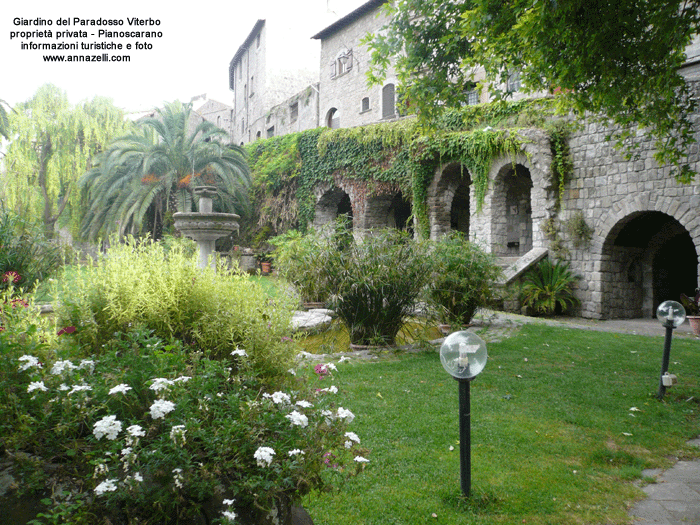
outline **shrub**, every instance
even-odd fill
[[[579,305],[580,301],[574,296],[574,286],[577,278],[571,271],[567,263],[558,261],[554,263],[547,258],[541,261],[525,275],[521,292],[523,306],[530,308],[538,315],[553,315],[557,313],[564,313],[571,307]]]
[[[328,285],[319,273],[319,267],[324,249],[328,243],[328,236],[318,231],[311,231],[305,235],[294,229],[270,240],[270,243],[276,247],[273,253],[276,267],[279,275],[294,286],[300,296],[302,302],[326,302],[328,295]]]
[[[361,242],[348,243],[347,236],[341,232],[333,238],[324,251],[320,271],[327,282],[331,293],[329,304],[348,329],[351,344],[366,345],[393,345],[397,334],[408,316],[413,312],[417,298],[429,275],[429,266],[423,247],[404,233],[393,229],[372,232]]]
[[[0,363],[0,410],[4,446],[11,451],[20,493],[52,488],[47,510],[38,516],[54,523],[161,525],[192,522],[187,520],[204,513],[206,523],[229,523],[224,512],[248,515],[242,523],[265,524],[268,511],[296,501],[311,490],[324,487],[341,473],[350,474],[364,467],[359,437],[346,431],[355,415],[338,404],[337,388],[316,389],[289,374],[288,388],[277,390],[255,373],[246,353],[240,349],[216,361],[202,353],[189,351],[178,341],[164,341],[145,329],[118,334],[95,357],[84,355],[91,349],[77,345],[77,331],[60,336],[64,344],[29,351],[4,331],[0,336],[3,359]],[[319,374],[327,375],[335,366],[327,363]],[[334,458],[330,469],[326,462],[330,454]]]
[[[290,327],[294,304],[291,297],[280,296],[271,301],[259,285],[240,272],[220,267],[216,269],[198,269],[196,255],[186,255],[182,244],[172,242],[167,253],[161,245],[147,240],[137,241],[132,238],[125,244],[114,243],[106,255],[76,274],[77,283],[70,288],[82,290],[79,296],[67,292],[61,296],[57,312],[61,326],[75,326],[80,343],[98,351],[118,332],[127,332],[130,328],[145,327],[164,340],[175,339],[214,358],[225,357],[238,346],[245,348],[258,372],[271,377],[285,373],[290,368],[296,349],[290,343]]]
[[[61,248],[58,244],[48,241],[38,227],[32,225],[9,212],[0,211],[0,290],[6,290],[11,287],[15,292],[32,288],[39,282],[51,276],[61,265],[63,261],[63,253]]]
[[[496,264],[494,257],[468,241],[461,232],[453,232],[441,239],[432,243],[430,252],[431,266],[431,280],[428,287],[428,297],[431,304],[436,310],[441,321],[449,324],[466,326],[470,323],[478,307],[487,305],[495,298],[494,293],[495,283],[502,271]]]

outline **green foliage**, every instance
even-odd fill
[[[156,116],[139,121],[137,132],[119,138],[112,142],[106,151],[95,160],[94,167],[82,177],[80,183],[86,190],[90,206],[80,229],[85,237],[93,239],[113,233],[138,235],[146,225],[153,238],[160,238],[169,212],[194,210],[194,187],[205,185],[216,186],[219,192],[214,200],[215,211],[249,213],[248,187],[250,183],[244,150],[238,146],[225,144],[221,141],[229,136],[226,132],[207,121],[202,121],[190,130],[192,115],[191,104],[173,102],[158,110]]]
[[[550,316],[556,313],[564,313],[571,307],[578,306],[580,302],[574,294],[574,288],[577,278],[570,270],[568,264],[560,261],[553,262],[546,258],[541,261],[525,275],[521,292],[523,306],[532,309],[536,314]]]
[[[687,182],[695,175],[685,160],[695,139],[691,117],[698,105],[679,70],[686,59],[685,50],[700,25],[699,1],[612,2],[579,0],[544,2],[533,0],[516,0],[504,6],[502,0],[472,0],[456,3],[433,0],[406,0],[401,2],[384,4],[390,20],[378,33],[367,38],[372,62],[368,76],[370,82],[381,83],[392,64],[410,107],[428,127],[446,109],[464,103],[468,82],[478,81],[477,88],[488,85],[491,95],[507,97],[506,81],[510,75],[520,74],[525,92],[557,93],[559,109],[617,126],[611,136],[632,155],[639,142],[635,137],[638,127],[655,140],[659,165],[669,164],[678,180]]]
[[[167,253],[162,246],[147,239],[139,241],[127,237],[127,243],[119,244],[114,238],[108,253],[77,274],[72,287],[82,291],[77,295],[68,293],[60,298],[57,313],[61,325],[78,327],[77,337],[82,344],[98,350],[112,338],[114,332],[127,332],[130,327],[145,327],[164,340],[177,339],[209,356],[223,358],[238,346],[245,348],[257,373],[269,376],[279,375],[291,367],[295,348],[289,343],[290,325],[294,305],[291,297],[281,296],[270,302],[260,287],[243,274],[220,267],[215,270],[198,268],[196,255],[186,256],[184,246],[171,245]]]
[[[63,251],[58,244],[46,240],[40,228],[7,211],[0,211],[0,292],[12,288],[16,293],[21,289],[29,290],[55,273],[63,262]]]
[[[280,502],[294,502],[313,489],[320,489],[363,468],[361,464],[349,469],[354,457],[368,453],[345,433],[355,414],[339,405],[333,392],[317,389],[303,371],[282,390],[254,373],[244,350],[217,360],[208,359],[204,353],[188,351],[181,343],[155,337],[150,330],[135,329],[115,334],[95,358],[92,347],[76,344],[77,331],[41,354],[14,342],[16,334],[0,333],[3,359],[0,363],[0,410],[3,442],[15,460],[15,475],[22,492],[42,492],[49,487],[60,487],[83,505],[72,505],[56,491],[45,503],[50,507],[38,517],[64,523],[155,525],[181,523],[205,514],[207,522],[220,519],[224,510],[244,514],[250,523],[265,523],[269,509]],[[274,451],[268,462],[255,457],[262,446]],[[328,376],[331,368],[325,364],[319,375]],[[330,453],[333,458],[333,469],[326,465]]]
[[[592,238],[594,232],[593,228],[588,225],[581,211],[579,211],[567,222],[566,227],[568,232],[571,236],[575,247],[580,248],[588,246]]]
[[[417,298],[429,275],[429,263],[424,249],[421,244],[410,239],[405,233],[391,229],[369,233],[361,242],[347,243],[347,239],[335,237],[327,246],[322,257],[323,262],[318,270],[326,281],[331,295],[329,304],[348,329],[351,343],[361,345],[393,345],[397,334],[408,316],[414,310]]]
[[[41,218],[47,236],[53,236],[55,223],[68,224],[76,233],[86,207],[76,181],[91,165],[95,156],[102,151],[113,137],[128,131],[131,125],[124,119],[122,110],[115,107],[110,100],[98,97],[74,106],[70,106],[66,93],[51,84],[41,86],[31,99],[16,106],[14,111],[9,114],[9,123],[13,136],[4,159],[7,175],[7,184],[5,188],[6,204],[20,216]],[[69,216],[64,218],[67,209]]]
[[[428,285],[430,303],[437,309],[438,315],[442,322],[459,326],[468,326],[478,307],[487,306],[495,299],[495,284],[502,271],[495,263],[494,257],[467,240],[461,232],[454,232],[434,242],[430,246],[431,273]]]
[[[281,235],[274,237],[269,241],[275,248],[273,255],[278,274],[282,278],[293,285],[300,296],[302,302],[325,302],[328,297],[329,287],[319,272],[319,267],[322,261],[322,255],[329,241],[328,236],[322,232],[311,230],[307,234],[303,234],[297,230],[291,230]]]
[[[680,296],[680,301],[682,305],[685,309],[687,315],[692,316],[696,316],[700,315],[700,289],[698,289],[695,296],[691,298],[682,292]]]
[[[11,110],[11,108],[8,103],[4,100],[0,99],[0,137],[5,137],[3,138],[9,139],[10,128],[8,114],[6,107]]]

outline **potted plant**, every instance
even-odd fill
[[[267,252],[262,252],[257,255],[257,259],[260,265],[260,268],[263,275],[269,275],[271,272],[272,257],[271,253]]]
[[[689,297],[685,294],[681,294],[680,301],[686,311],[686,316],[693,332],[696,336],[700,337],[700,287],[696,291],[694,298]]]

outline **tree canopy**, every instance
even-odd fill
[[[218,139],[227,139],[227,132],[205,120],[196,123],[190,104],[174,102],[156,110],[155,116],[138,121],[136,132],[116,139],[97,160],[94,167],[80,180],[87,190],[90,204],[80,231],[85,237],[93,239],[112,232],[137,234],[146,228],[156,239],[169,224],[174,211],[193,211],[193,191],[196,186],[213,185],[219,190],[215,205],[218,211],[245,214],[249,211],[248,188],[251,183],[244,150],[238,146],[225,144]]]
[[[100,97],[71,106],[65,92],[53,85],[47,84],[38,89],[32,98],[15,106],[14,111],[7,113],[11,131],[10,142],[4,161],[6,167],[4,190],[5,204],[20,216],[36,219],[43,224],[47,236],[52,237],[58,220],[73,226],[79,224],[82,211],[80,192],[76,191],[76,181],[90,167],[92,158],[101,151],[113,136],[124,133],[128,127],[122,111],[113,105],[110,100]]]
[[[428,123],[446,107],[466,102],[466,90],[476,71],[483,68],[490,92],[498,97],[507,96],[506,81],[511,74],[519,74],[525,92],[558,94],[562,108],[616,126],[610,136],[628,147],[638,125],[655,140],[658,163],[672,165],[677,179],[688,182],[694,175],[685,162],[690,147],[695,141],[691,116],[697,104],[685,79],[678,71],[686,59],[685,51],[700,23],[700,0],[509,0],[466,0],[458,3],[439,0],[401,0],[384,4],[392,19],[379,33],[365,38],[373,58],[368,80],[378,82],[385,76],[392,59],[409,110],[416,112]]]

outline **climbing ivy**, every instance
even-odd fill
[[[399,191],[411,199],[420,234],[427,237],[429,233],[427,202],[427,190],[438,166],[448,162],[459,162],[469,170],[478,208],[482,206],[489,184],[488,175],[494,158],[505,155],[513,158],[522,152],[523,140],[516,131],[524,127],[543,127],[556,113],[555,103],[548,98],[467,106],[444,112],[439,121],[433,122],[430,130],[423,129],[417,120],[409,119],[354,128],[316,129],[255,142],[247,146],[260,210],[259,225],[273,224],[277,234],[291,227],[305,231],[314,218],[315,210],[314,188],[324,183],[353,188],[356,205],[363,206],[366,199],[375,195]],[[548,131],[553,144],[555,161],[552,175],[563,185],[567,173],[568,137],[564,128],[554,126]]]

